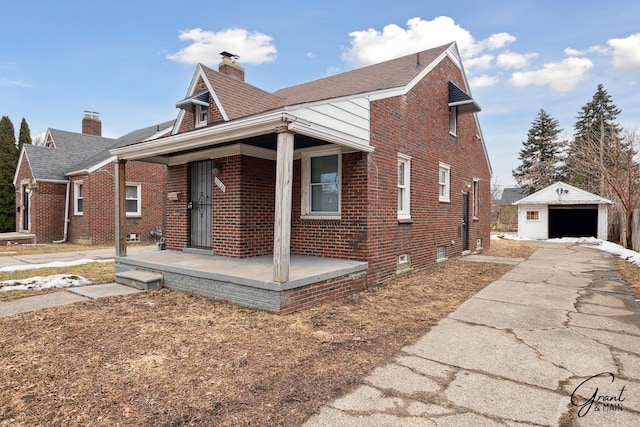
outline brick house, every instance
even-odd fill
[[[120,144],[126,144],[170,132],[173,121],[137,130],[116,139],[101,137],[101,122],[96,113],[85,114],[82,123],[82,133],[48,129],[42,146],[25,145],[20,155],[14,179],[16,191],[16,231],[34,234],[38,243],[65,242],[92,244],[115,244],[114,206],[114,171],[115,157],[108,152]],[[166,166],[135,162],[128,164],[129,179],[126,189],[127,216],[125,230],[129,242],[149,242],[155,240],[150,232],[157,226],[163,227],[163,197]]]
[[[144,270],[159,273],[168,288],[183,289],[273,311],[288,312],[380,282],[403,273],[423,269],[439,261],[482,249],[490,244],[490,189],[491,167],[476,113],[481,109],[472,97],[456,44],[447,45],[269,93],[244,82],[244,69],[225,51],[218,72],[198,64],[184,99],[177,102],[178,116],[171,136],[112,149],[121,163],[132,161],[158,162],[168,166],[165,218],[167,246],[172,255],[127,256],[122,232],[115,271]]]

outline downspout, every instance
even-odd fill
[[[63,240],[53,241],[53,243],[66,243],[67,241],[68,228],[69,218],[69,206],[70,200],[69,202],[70,194],[70,181],[68,181],[66,185],[65,206],[64,225],[63,231],[64,230]]]

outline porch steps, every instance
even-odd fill
[[[135,270],[131,270],[129,271],[121,272],[115,274],[116,278],[116,282],[144,290],[152,290],[160,288],[162,286],[164,278],[162,274],[145,271]]]

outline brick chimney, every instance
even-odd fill
[[[101,136],[101,121],[99,117],[99,113],[91,111],[85,111],[85,114],[82,120],[82,133],[90,135]]]
[[[245,74],[244,70],[236,60],[240,57],[225,51],[221,53],[222,57],[222,61],[219,65],[219,72],[227,75],[237,79],[241,81],[245,81]]]

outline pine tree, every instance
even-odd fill
[[[523,142],[523,148],[519,154],[519,159],[522,163],[511,173],[520,187],[524,188],[525,194],[531,194],[563,178],[562,173],[562,154],[564,142],[558,138],[562,131],[557,120],[541,109],[529,128],[527,140]]]
[[[607,197],[607,192],[603,180],[599,173],[594,171],[584,159],[593,157],[593,150],[598,158],[607,158],[607,151],[620,142],[621,127],[616,121],[617,117],[621,112],[613,102],[611,97],[604,88],[602,84],[599,84],[592,100],[583,106],[577,117],[577,121],[574,126],[574,139],[569,145],[566,171],[569,182],[588,191]]]
[[[32,144],[32,138],[31,140],[30,130],[25,118],[22,118],[19,134],[16,159],[18,160],[24,144]],[[17,160],[16,165],[17,167]]]
[[[15,129],[9,117],[3,116],[0,120],[0,232],[6,232],[15,231],[15,190],[13,182],[16,164],[16,146]]]

